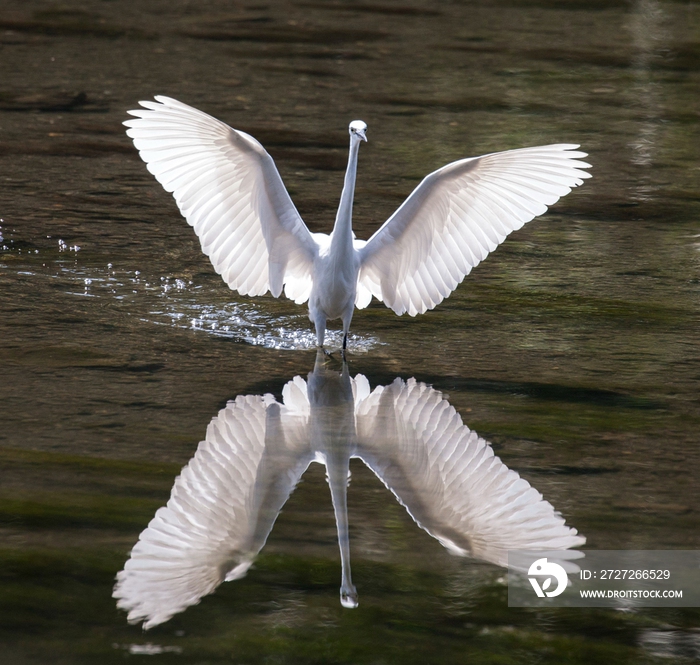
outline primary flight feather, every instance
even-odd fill
[[[204,252],[229,286],[243,295],[259,296],[269,291],[277,298],[282,292],[298,304],[309,301],[309,319],[314,323],[318,345],[322,347],[328,319],[342,319],[345,346],[354,308],[365,308],[374,296],[397,313],[414,316],[435,307],[456,288],[466,275],[507,237],[590,177],[578,145],[560,144],[512,150],[456,161],[426,176],[401,206],[368,241],[356,240],[352,231],[352,210],[359,146],[366,138],[367,125],[359,119],[350,123],[350,156],[334,228],[331,234],[310,233],[289,196],[273,160],[258,141],[203,112],[168,97],[156,96],[156,101],[141,101],[142,108],[128,113],[136,117],[124,123],[149,171],[174,197],[181,212],[198,235]]]

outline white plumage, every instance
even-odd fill
[[[557,550],[581,545],[586,541],[559,516],[539,492],[496,457],[490,444],[465,425],[457,412],[438,391],[413,379],[406,381],[397,378],[390,386],[377,387],[367,399],[357,405],[358,445],[357,454],[394,494],[417,523],[454,554],[473,557],[505,567],[508,563],[508,550]]]
[[[367,242],[353,238],[352,211],[359,145],[365,139],[366,126],[361,120],[350,123],[350,155],[337,216],[332,234],[310,234],[289,196],[271,157],[255,139],[194,108],[167,97],[157,95],[156,102],[139,102],[144,108],[128,112],[137,118],[126,121],[127,131],[152,175],[173,195],[181,212],[200,238],[202,249],[227,284],[241,294],[255,296],[270,292],[277,297],[283,292],[298,304],[309,301],[309,317],[314,324],[319,346],[323,345],[327,320],[341,317],[346,340],[354,309],[367,307],[373,295],[398,314],[416,315],[433,308],[452,292],[465,276],[513,231],[540,214],[590,176],[577,145],[561,144],[514,150],[456,161],[426,176],[403,204]]]
[[[159,509],[133,549],[123,571],[118,574],[114,595],[131,622],[144,621],[145,629],[163,622],[213,591],[222,581],[242,578],[265,543],[277,517],[306,468],[315,460],[326,465],[336,519],[342,566],[341,603],[347,607],[357,606],[357,593],[352,583],[346,499],[350,457],[360,457],[406,508],[415,521],[452,553],[506,566],[508,550],[565,550],[585,542],[538,492],[493,454],[491,446],[463,423],[459,415],[439,392],[413,379],[376,387],[373,392],[363,374],[351,379],[345,364],[341,373],[326,370],[321,353],[307,381],[298,376],[284,385],[282,405],[270,395],[237,397],[214,417],[195,455],[176,480],[167,506]]]

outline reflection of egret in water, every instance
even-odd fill
[[[508,550],[559,550],[581,545],[586,540],[576,534],[530,484],[496,458],[490,445],[465,426],[455,409],[435,390],[412,379],[370,389],[367,379],[361,374],[351,378],[346,364],[340,373],[326,369],[321,352],[306,382],[299,375],[285,385],[281,404],[271,396],[238,396],[211,421],[204,441],[175,482],[170,499],[142,533],[122,572],[118,574],[114,595],[132,622],[143,621],[146,628],[162,623],[213,591],[221,582],[242,578],[265,543],[279,513],[305,470],[314,461],[325,464],[336,518],[342,565],[341,603],[346,607],[357,606],[357,594],[351,579],[346,495],[351,457],[359,457],[395,495],[416,522],[451,552],[506,566]]]

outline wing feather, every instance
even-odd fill
[[[308,400],[298,399],[290,406],[278,404],[271,395],[262,396],[248,395],[228,403],[209,424],[205,439],[175,482],[167,505],[159,509],[140,537],[122,571],[118,573],[113,595],[118,601],[118,607],[128,611],[128,620],[133,623],[143,621],[146,629],[161,623],[213,592],[220,583],[244,576],[266,540],[281,509],[313,457],[307,449]]]
[[[591,175],[584,170],[591,165],[579,160],[587,155],[577,150],[577,145],[557,144],[509,151],[454,162],[427,176],[401,206],[359,251],[361,263],[358,285],[363,292],[369,291],[398,314],[416,315],[434,307],[452,292],[459,282],[512,232],[539,215]]]
[[[156,96],[156,101],[141,101],[141,109],[129,111],[134,118],[124,123],[148,169],[168,192],[172,193],[181,212],[200,238],[203,252],[209,257],[215,269],[231,288],[245,295],[262,295],[268,291],[278,297],[283,289],[300,303],[308,299],[311,287],[311,270],[318,248],[289,197],[271,157],[253,137],[236,130],[200,111],[168,97]]]
[[[539,493],[495,456],[490,445],[467,427],[455,409],[435,390],[412,379],[406,382],[397,379],[392,385],[377,388],[357,405],[357,454],[395,495],[419,525],[455,554],[468,555],[505,566],[508,550],[527,549],[565,549],[583,544],[586,540],[577,534]]]
[[[248,567],[257,552],[257,544],[251,541],[257,515],[250,514],[255,499],[256,481],[265,446],[266,401],[262,396],[238,397],[219,413],[208,426],[206,439],[200,445],[196,455],[183,470],[175,483],[167,506],[159,509],[133,549],[129,561],[118,575],[114,596],[119,599],[118,606],[129,611],[129,621],[134,622],[144,620],[146,628],[161,623],[215,589],[223,580],[228,571],[241,566],[240,573]]]

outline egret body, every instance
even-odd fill
[[[299,304],[309,301],[309,319],[314,323],[318,346],[323,346],[327,320],[342,319],[345,349],[354,308],[365,308],[374,296],[398,314],[415,316],[436,306],[455,289],[462,279],[507,237],[590,177],[578,145],[560,144],[512,150],[456,161],[426,176],[396,212],[366,241],[355,239],[352,230],[352,209],[360,142],[366,141],[366,123],[357,120],[350,123],[350,154],[334,228],[330,235],[309,232],[287,192],[272,158],[255,138],[172,98],[156,96],[156,101],[139,102],[143,108],[128,112],[136,117],[123,123],[149,170],[174,197],[181,212],[200,238],[202,249],[229,287],[244,295],[284,294]]]
[[[318,345],[323,346],[327,319],[342,319],[344,334],[342,348],[346,348],[348,333],[356,301],[356,288],[360,266],[360,255],[354,244],[354,236],[352,230],[352,213],[359,148],[360,142],[367,141],[366,134],[367,127],[364,122],[357,120],[349,124],[350,144],[348,164],[338,210],[333,230],[329,239],[321,239],[318,253],[314,260],[313,273],[313,284],[309,301],[309,317],[315,326]]]

